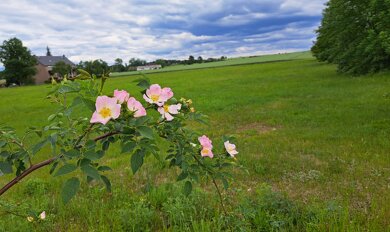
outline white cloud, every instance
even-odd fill
[[[311,39],[313,35],[313,25],[305,26],[286,24],[284,28],[275,28],[274,32],[269,31],[259,34],[254,27],[253,32],[242,34],[236,32],[246,25],[283,14],[284,16],[295,15],[319,16],[323,7],[324,0],[315,1],[303,0],[250,0],[243,2],[236,0],[202,0],[192,1],[170,0],[163,1],[139,0],[126,1],[118,0],[63,0],[1,0],[0,5],[0,41],[15,37],[19,38],[37,55],[44,55],[46,46],[51,48],[53,54],[58,55],[64,54],[74,61],[87,60],[101,58],[111,63],[118,57],[127,60],[132,57],[137,57],[149,60],[160,58],[186,58],[189,54],[209,56],[256,54],[267,52],[267,47],[273,51],[280,51],[273,45],[260,44],[273,38],[289,40],[289,36],[297,36],[308,50],[311,42],[304,43],[304,39]],[[262,27],[271,30],[275,25],[269,25]],[[288,46],[283,46],[282,50],[289,50]]]

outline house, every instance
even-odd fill
[[[62,61],[67,64],[68,64],[73,68],[75,68],[75,64],[71,62],[64,54],[63,56],[36,56],[38,63],[36,67],[37,71],[36,75],[33,77],[35,81],[36,84],[42,84],[50,80],[51,75],[55,75],[52,71],[53,66],[58,62]],[[73,74],[74,73],[70,74],[73,75]]]
[[[157,65],[151,64],[152,65],[139,66],[138,65],[136,69],[137,71],[152,70],[161,69],[162,67],[161,65]]]

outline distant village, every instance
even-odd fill
[[[13,86],[29,84],[40,84],[49,83],[53,80],[61,80],[65,75],[69,78],[76,77],[78,69],[82,69],[99,77],[103,74],[134,71],[144,71],[161,69],[168,66],[181,65],[190,65],[198,63],[206,63],[226,60],[227,56],[222,56],[219,58],[209,58],[205,59],[200,56],[196,58],[191,55],[185,60],[174,60],[160,59],[150,62],[137,58],[132,58],[126,63],[120,58],[115,59],[114,64],[110,65],[104,60],[100,59],[89,61],[81,61],[77,64],[74,63],[65,56],[67,55],[52,55],[50,48],[46,47],[46,56],[33,56],[36,61],[35,70],[32,80],[25,82],[11,81],[7,82],[4,77],[3,73],[4,71],[0,72],[0,87],[9,86]]]

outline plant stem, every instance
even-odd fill
[[[220,199],[220,203],[224,212],[225,216],[227,216],[227,212],[224,206],[223,201],[222,195],[216,182],[214,177],[212,177],[212,182],[213,180],[214,186],[215,186],[218,193]]]

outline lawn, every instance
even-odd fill
[[[310,58],[296,60],[167,72],[148,74],[152,82],[171,87],[176,95],[192,99],[197,110],[209,115],[210,126],[193,125],[198,131],[203,131],[213,139],[217,139],[224,134],[232,134],[237,137],[238,160],[248,171],[235,170],[235,179],[230,188],[223,193],[229,215],[224,215],[218,203],[217,195],[210,182],[197,186],[195,192],[188,198],[181,193],[182,182],[175,182],[174,171],[170,171],[151,157],[136,175],[132,175],[129,163],[130,155],[120,154],[118,147],[112,147],[103,161],[114,169],[109,175],[112,180],[113,192],[109,195],[100,185],[83,183],[81,191],[67,206],[61,203],[59,193],[62,183],[67,178],[50,177],[48,168],[35,172],[1,197],[1,203],[7,202],[37,210],[46,210],[48,217],[43,223],[29,223],[26,219],[4,213],[0,218],[0,231],[121,231],[268,231],[272,230],[307,231],[390,231],[390,73],[353,77],[337,73],[334,65],[319,63]],[[40,86],[0,89],[0,121],[21,130],[31,125],[43,125],[50,113],[55,111],[55,106],[44,100],[50,86]],[[133,75],[109,79],[105,92],[110,93],[114,88],[127,89],[139,98],[138,89],[132,81],[140,77]],[[50,156],[44,150],[34,158],[38,161]],[[0,181],[1,186],[10,178],[1,176]]]

